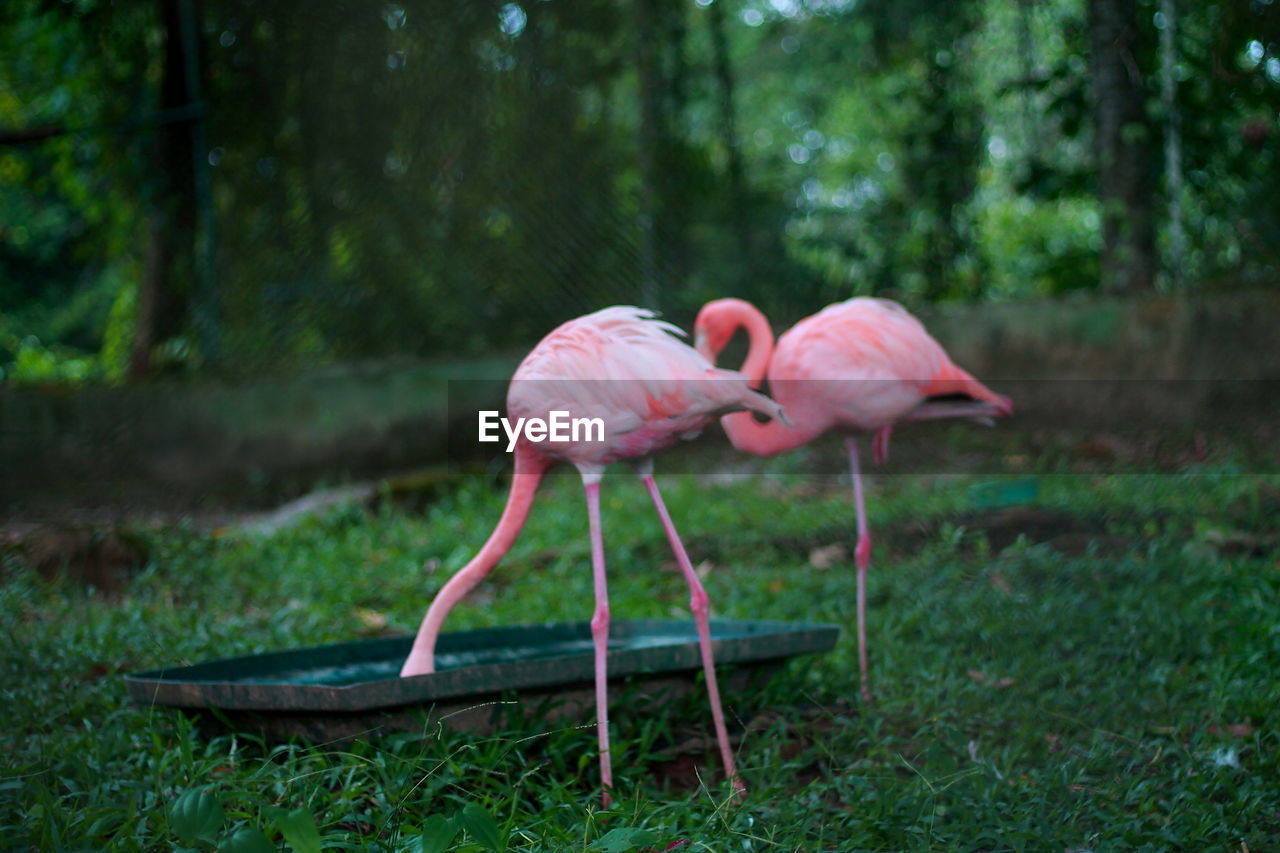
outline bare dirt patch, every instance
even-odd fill
[[[8,528],[0,540],[0,551],[10,554],[48,580],[64,578],[92,587],[108,598],[118,599],[128,582],[149,557],[142,539],[120,528],[50,524]]]

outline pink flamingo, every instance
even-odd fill
[[[496,565],[512,545],[527,516],[541,478],[554,465],[567,461],[578,468],[585,488],[590,532],[596,606],[591,625],[595,649],[595,678],[601,774],[606,807],[612,782],[607,709],[607,639],[610,618],[599,507],[599,485],[607,463],[634,459],[691,592],[690,608],[694,614],[715,729],[726,773],[739,794],[744,788],[736,773],[719,698],[710,639],[708,599],[671,520],[652,474],[652,453],[700,431],[725,412],[747,409],[780,418],[780,406],[749,388],[742,374],[715,368],[711,362],[675,337],[684,333],[670,324],[656,320],[654,312],[618,305],[567,322],[545,337],[526,357],[513,375],[507,398],[507,418],[548,418],[555,411],[603,419],[603,440],[534,441],[522,434],[514,448],[514,471],[508,501],[496,528],[478,554],[446,583],[430,605],[401,672],[402,677],[434,672],[435,642],[448,612]]]
[[[784,409],[795,427],[781,428],[775,423],[759,423],[748,413],[729,414],[720,420],[735,448],[755,455],[770,456],[806,443],[831,429],[844,433],[852,477],[858,536],[855,557],[857,572],[857,623],[861,691],[864,701],[870,701],[865,624],[865,586],[871,546],[867,525],[855,432],[872,432],[873,461],[886,461],[891,430],[897,422],[961,416],[990,424],[992,418],[1012,414],[1012,400],[994,393],[956,365],[913,315],[893,301],[864,297],[833,304],[796,324],[774,343],[771,327],[764,315],[750,303],[737,299],[720,299],[704,305],[695,322],[695,347],[713,362],[739,328],[746,328],[750,350],[742,369],[752,388],[759,388],[767,375],[771,395]]]

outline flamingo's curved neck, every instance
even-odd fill
[[[788,427],[775,418],[763,423],[756,420],[750,412],[737,412],[722,417],[721,424],[734,447],[741,451],[761,456],[770,456],[801,445],[815,437],[822,430],[807,428],[803,423]],[[726,301],[723,309],[735,324],[735,328],[745,328],[749,339],[749,354],[740,369],[753,389],[760,389],[766,376],[775,347],[772,329],[766,317],[754,306],[742,300]]]
[[[449,580],[433,600],[421,625],[410,653],[402,667],[401,676],[407,676],[433,672],[436,639],[448,613],[475,585],[479,583],[511,548],[526,519],[542,477],[552,463],[522,442],[516,445],[514,470],[508,500],[498,524],[478,554]]]
[[[746,329],[749,340],[749,348],[748,355],[740,370],[747,378],[751,388],[758,390],[764,381],[774,348],[774,340],[771,327],[766,317],[751,304],[744,301],[731,306],[732,317],[738,326]]]

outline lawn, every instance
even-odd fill
[[[748,795],[734,806],[715,753],[703,694],[643,715],[613,703],[616,804],[601,811],[593,727],[546,723],[515,710],[500,734],[476,737],[433,728],[340,746],[276,743],[195,724],[168,710],[129,704],[120,673],[155,666],[413,630],[435,588],[471,556],[498,517],[506,491],[492,480],[473,478],[420,511],[385,502],[334,509],[266,539],[178,527],[144,532],[149,559],[112,595],[71,580],[42,578],[8,553],[0,599],[4,666],[0,846],[6,849],[665,850],[695,851],[1280,849],[1280,537],[1280,479],[1236,474],[1227,466],[1142,475],[1041,474],[1038,500],[1014,510],[975,510],[969,486],[983,477],[874,475],[869,506],[875,541],[869,596],[873,705],[859,703],[853,630],[852,514],[845,479],[804,475],[802,454],[740,476],[660,475],[670,508],[705,579],[715,616],[834,622],[844,629],[835,652],[796,660],[762,692],[725,697]],[[557,475],[546,485],[514,552],[451,618],[448,629],[589,617],[592,606],[586,523],[576,479]],[[604,482],[604,522],[614,618],[685,617],[687,594],[638,482],[620,474]]]

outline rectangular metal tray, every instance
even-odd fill
[[[518,626],[445,633],[437,640],[437,673],[400,679],[398,670],[411,645],[412,636],[366,640],[237,657],[134,673],[125,677],[128,693],[136,703],[192,709],[291,715],[350,715],[416,706],[454,708],[509,692],[554,696],[558,689],[590,682],[594,678],[593,645],[589,622]],[[610,679],[681,675],[691,683],[701,664],[694,622],[678,620],[616,620],[611,624],[608,663]],[[755,621],[713,620],[712,637],[717,666],[769,664],[799,654],[828,651],[835,645],[839,629],[834,625]]]

